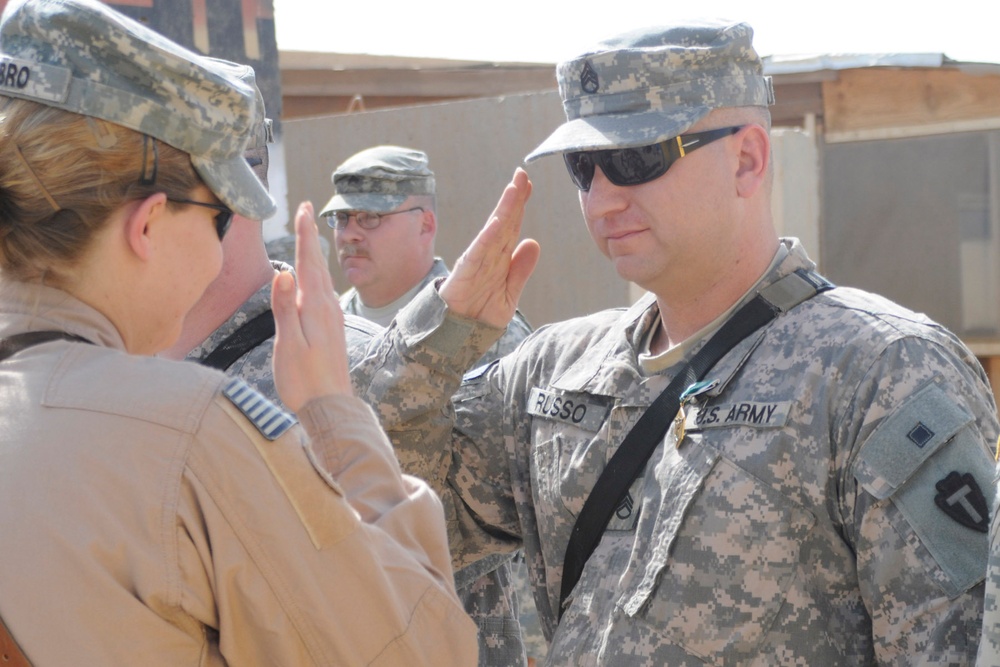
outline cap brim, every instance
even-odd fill
[[[327,216],[337,211],[347,210],[366,211],[377,213],[383,213],[391,211],[405,202],[410,195],[404,194],[394,195],[390,194],[358,193],[345,193],[334,195],[321,211],[319,216]]]
[[[559,127],[524,159],[526,163],[543,156],[573,151],[636,147],[657,143],[674,137],[686,131],[711,111],[710,107],[679,107],[674,109],[622,114],[595,115],[568,121]]]
[[[241,153],[228,159],[210,159],[205,157],[191,156],[192,164],[208,188],[218,197],[221,202],[243,217],[253,220],[264,220],[274,214],[277,207],[275,202],[247,162]]]

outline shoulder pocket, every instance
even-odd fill
[[[923,387],[878,426],[862,447],[854,468],[854,476],[866,492],[879,499],[890,498],[947,577],[946,593],[956,596],[984,578],[988,549],[989,508],[993,505],[992,463],[973,423],[973,417],[952,399],[939,385],[933,383]]]

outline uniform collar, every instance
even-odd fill
[[[607,311],[592,317],[604,316],[615,318],[606,334],[600,337],[592,347],[569,366],[550,386],[561,390],[621,398],[633,388],[645,382],[637,361],[637,348],[644,334],[658,318],[658,308],[653,294],[647,292],[629,308],[623,311]]]
[[[416,284],[395,300],[384,306],[376,308],[372,308],[365,305],[356,289],[352,288],[341,297],[341,305],[345,311],[367,319],[383,327],[387,327],[402,308],[406,306],[424,287],[437,278],[449,276],[449,271],[442,258],[435,258],[431,268],[421,281]]]
[[[635,389],[652,380],[640,370],[638,358],[643,339],[658,319],[659,311],[653,294],[647,292],[626,311],[617,311],[619,315],[608,331],[586,354],[581,356],[550,384],[558,390],[619,398],[627,404],[629,395],[639,396]],[[788,253],[768,271],[756,285],[745,293],[734,306],[734,310],[754,297],[758,291],[800,268],[814,269],[815,265],[797,239],[784,237],[781,241]],[[689,346],[683,361],[688,361],[713,331],[706,332],[704,339]],[[736,347],[741,356],[756,344],[759,334],[744,344]],[[675,366],[665,371],[669,373]],[[733,367],[733,373],[739,365]]]
[[[125,351],[124,341],[114,324],[99,311],[68,293],[60,289],[35,283],[0,280],[0,337],[28,331],[57,330],[79,336],[99,346]]]

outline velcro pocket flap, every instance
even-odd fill
[[[916,470],[944,444],[973,420],[973,416],[961,407],[937,383],[931,383],[918,391],[904,404],[880,423],[863,446],[855,463],[854,476],[866,491],[878,499],[887,498],[914,474]]]

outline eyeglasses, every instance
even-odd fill
[[[168,201],[180,204],[193,205],[211,209],[218,211],[214,218],[217,234],[220,241],[222,241],[231,225],[234,214],[232,210],[225,206],[220,204],[214,204],[184,199],[178,199],[168,198]]]
[[[735,134],[743,126],[733,126],[678,136],[659,143],[640,147],[568,152],[563,156],[573,182],[581,191],[589,191],[594,177],[595,166],[599,166],[609,181],[618,186],[633,186],[651,181],[665,174],[672,164],[692,151],[721,138]]]
[[[359,227],[366,230],[372,230],[376,228],[380,225],[383,218],[395,215],[417,211],[423,212],[425,209],[420,206],[416,206],[408,209],[383,213],[374,213],[363,211],[336,211],[327,216],[327,222],[330,227],[338,231],[345,230],[353,216]]]

